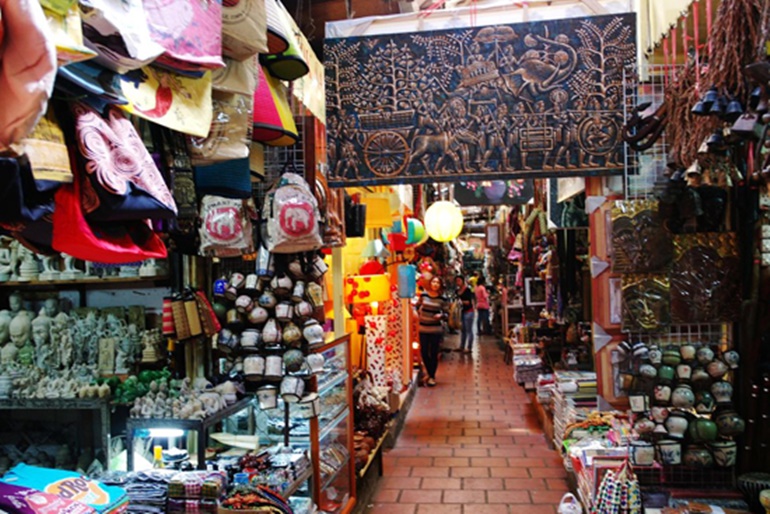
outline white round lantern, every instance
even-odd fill
[[[432,204],[425,213],[424,222],[427,233],[433,239],[439,242],[447,242],[456,238],[461,232],[463,225],[463,215],[461,209],[451,202],[447,201],[439,201]]]

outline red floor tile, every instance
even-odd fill
[[[454,353],[442,355],[436,388],[419,388],[396,447],[384,456],[384,473],[374,497],[366,512],[396,514],[554,514],[562,495],[568,488],[560,455],[548,447],[527,394],[513,380],[511,367],[504,365],[497,343],[490,338],[483,338],[471,358]],[[447,340],[448,347],[457,346],[457,341]]]

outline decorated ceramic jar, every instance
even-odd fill
[[[656,444],[658,452],[658,456],[661,463],[665,465],[676,465],[681,464],[682,455],[681,452],[681,444],[679,441],[663,439],[657,442]]]
[[[314,282],[309,282],[306,287],[306,296],[312,305],[316,308],[322,307],[324,305],[323,294],[323,288],[318,284]]]
[[[684,363],[680,363],[676,368],[676,375],[678,380],[683,381],[690,381],[692,374],[692,367],[688,364]]]
[[[301,301],[294,306],[294,310],[295,316],[301,319],[305,319],[311,317],[314,312],[314,308],[309,302],[305,301]]]
[[[733,387],[729,382],[723,381],[719,381],[712,384],[710,390],[715,399],[718,404],[723,404],[732,402]]]
[[[650,363],[657,366],[661,364],[662,360],[662,352],[657,345],[652,345],[649,349],[648,358]]]
[[[683,439],[689,424],[687,416],[682,411],[671,411],[664,424],[670,436],[676,439]]]
[[[691,377],[691,381],[693,385],[696,389],[707,389],[710,385],[712,381],[711,377],[706,370],[702,367],[697,367],[692,370]]]
[[[282,338],[284,343],[288,345],[291,345],[299,341],[302,337],[302,333],[298,327],[292,322],[289,322],[284,326]]]
[[[707,365],[706,369],[709,375],[714,379],[719,379],[724,376],[729,369],[729,367],[726,363],[721,360],[714,360]]]
[[[275,313],[276,317],[279,321],[284,322],[290,321],[293,317],[293,306],[290,302],[286,301],[282,301],[277,304],[275,308]]]
[[[247,329],[242,332],[240,341],[242,348],[255,348],[259,345],[261,337],[260,331],[255,329]]]
[[[278,344],[282,341],[282,335],[280,327],[277,321],[273,318],[268,319],[262,332],[262,340],[267,344],[273,345]]]
[[[633,345],[632,350],[632,354],[635,359],[640,360],[645,360],[648,358],[649,348],[642,342],[638,342]]]
[[[237,334],[233,333],[233,331],[227,328],[222,328],[219,333],[217,337],[217,346],[219,350],[225,353],[229,353],[234,350],[239,346],[239,338]]]
[[[656,368],[650,364],[642,364],[639,368],[639,372],[641,376],[650,379],[655,378],[658,372]]]
[[[649,398],[646,394],[638,392],[639,393],[629,393],[628,400],[629,398],[629,405],[632,412],[637,413],[641,413],[646,412],[649,408]]]
[[[298,303],[304,300],[306,287],[305,286],[305,281],[299,280],[295,282],[291,295],[291,299],[294,303]]]
[[[679,364],[682,360],[680,352],[678,348],[673,345],[668,345],[663,351],[662,359],[662,363],[671,366],[675,366]]]
[[[658,369],[658,381],[661,383],[665,383],[667,384],[672,382],[675,376],[675,368],[671,366],[667,365],[661,365]]]
[[[662,423],[657,423],[654,430],[653,429],[653,434],[659,437],[665,437],[668,435],[668,431],[664,424]]]
[[[268,311],[264,307],[260,306],[255,306],[248,314],[248,319],[250,323],[256,325],[264,323],[268,319],[269,315]]]
[[[720,467],[729,467],[735,465],[737,456],[737,443],[734,441],[714,441],[710,446],[716,465]]]
[[[671,395],[671,387],[667,385],[663,384],[659,384],[654,387],[653,395],[654,394],[655,403],[659,405],[668,405],[670,401]]]
[[[265,378],[275,379],[283,377],[283,361],[282,356],[278,355],[268,355],[265,360],[266,361],[265,368]]]
[[[672,392],[671,398],[671,402],[674,407],[685,409],[691,408],[695,402],[695,396],[690,385],[680,382]]]
[[[286,371],[291,373],[295,373],[301,370],[302,367],[305,362],[305,358],[301,350],[297,349],[288,349],[283,355],[283,364]]]
[[[280,393],[283,400],[288,403],[295,403],[301,400],[304,393],[305,386],[304,381],[300,378],[292,376],[285,376],[280,385]]]
[[[664,406],[652,406],[651,411],[652,419],[658,423],[663,423],[668,418],[670,413],[668,408]]]
[[[265,357],[258,355],[249,355],[244,360],[244,374],[247,380],[259,380],[265,375]]]
[[[707,414],[713,412],[716,406],[716,401],[712,394],[708,391],[698,391],[695,395],[695,409],[697,413],[702,414]]]
[[[271,309],[275,307],[277,303],[277,300],[272,290],[267,289],[258,297],[258,305],[259,305],[267,309]]]
[[[637,434],[644,434],[651,433],[655,427],[655,423],[651,420],[645,417],[641,417],[635,422],[633,427]]]
[[[285,273],[281,273],[274,276],[270,283],[271,287],[274,291],[276,295],[288,295],[291,291],[293,287],[293,283],[291,278]]]
[[[288,265],[288,270],[290,274],[294,277],[298,279],[303,279],[305,275],[304,273],[302,264],[299,258],[294,258]]]
[[[727,364],[730,369],[737,369],[739,365],[740,357],[737,351],[733,350],[729,350],[722,355],[722,360]]]
[[[712,349],[708,346],[703,346],[697,349],[696,358],[699,364],[705,367],[709,363],[714,359],[714,353]]]
[[[679,348],[682,360],[687,361],[693,361],[696,357],[696,349],[694,345],[690,343],[686,343]]]
[[[690,444],[687,448],[683,456],[683,462],[686,466],[698,468],[707,468],[712,467],[714,463],[714,459],[709,449],[702,445],[694,444]]]
[[[650,466],[654,463],[655,451],[654,447],[650,442],[639,440],[631,441],[630,455],[631,463],[638,466]]]
[[[700,443],[709,443],[716,440],[718,433],[717,426],[715,422],[707,418],[701,417],[697,417],[689,424],[689,435],[693,442]]]
[[[310,353],[306,358],[309,367],[311,372],[316,373],[320,373],[324,371],[325,359],[322,354],[318,353]]]
[[[324,331],[322,326],[315,320],[308,320],[305,324],[303,330],[303,335],[308,343],[309,344],[318,344],[323,342],[324,338]]]
[[[745,422],[742,417],[740,417],[734,409],[724,409],[718,411],[713,417],[715,422],[716,422],[719,434],[724,437],[733,437],[739,435],[745,431]]]
[[[264,385],[259,387],[257,391],[257,396],[259,404],[260,409],[263,410],[273,409],[277,407],[277,387],[273,385]]]
[[[244,314],[248,312],[252,309],[253,305],[253,301],[251,297],[247,295],[240,295],[235,301],[235,306],[238,312]]]

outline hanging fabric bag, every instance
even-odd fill
[[[263,221],[266,225],[266,239],[265,243],[269,251],[273,253],[295,253],[311,251],[319,249],[323,244],[320,227],[320,215],[317,201],[304,178],[296,173],[284,171],[281,177],[268,193],[263,206],[262,217]]]

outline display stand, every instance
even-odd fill
[[[252,408],[253,398],[249,396],[214,414],[204,419],[200,420],[149,418],[131,418],[127,420],[126,434],[127,460],[128,471],[134,470],[134,434],[136,430],[157,428],[162,429],[177,429],[196,433],[197,443],[197,469],[206,469],[205,449],[209,430],[225,419],[247,408]]]

